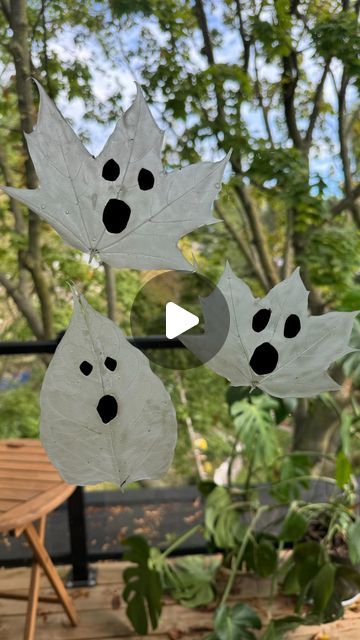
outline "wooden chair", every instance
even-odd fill
[[[23,640],[34,640],[35,635],[38,601],[61,603],[72,625],[77,626],[77,615],[72,601],[65,588],[45,547],[46,516],[70,496],[76,487],[69,485],[63,480],[51,463],[39,441],[28,439],[0,440],[0,532],[10,532],[17,537],[24,534],[33,552],[33,561],[28,596],[0,591],[0,598],[27,599],[28,603]],[[40,578],[42,568],[57,596],[40,597]]]

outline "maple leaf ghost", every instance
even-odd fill
[[[228,263],[217,286],[226,299],[230,315],[230,328],[223,346],[207,364],[212,370],[228,379],[233,386],[244,386],[257,387],[275,397],[310,397],[325,391],[336,390],[340,387],[328,374],[327,370],[331,363],[354,350],[348,346],[354,318],[359,312],[330,312],[320,316],[309,316],[307,306],[308,292],[304,286],[297,268],[289,278],[277,284],[263,299],[254,298],[248,286],[232,272]],[[217,305],[213,303],[214,293],[201,301],[205,320],[205,333],[198,336],[179,336],[186,347],[205,362],[208,342],[214,332],[218,331],[218,325],[221,319],[217,311]]]
[[[7,194],[23,203],[54,227],[65,243],[98,258],[111,266],[141,269],[165,269],[192,270],[193,266],[183,256],[177,245],[180,238],[200,226],[217,222],[211,215],[211,206],[218,192],[228,156],[219,162],[202,162],[168,173],[164,171],[160,156],[164,133],[156,125],[139,86],[135,100],[119,121],[100,154],[95,158],[88,152],[37,81],[40,97],[38,122],[32,133],[26,135],[28,147],[40,184],[39,188],[33,190],[2,187]]]
[[[74,312],[69,327],[57,348],[45,375],[40,396],[41,413],[40,426],[40,437],[50,459],[67,482],[82,485],[93,484],[103,481],[111,481],[122,487],[134,480],[159,478],[171,465],[177,434],[176,414],[169,395],[160,379],[152,372],[148,360],[141,351],[130,345],[121,331],[113,322],[96,311],[74,290]]]

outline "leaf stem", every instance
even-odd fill
[[[236,575],[236,573],[240,565],[248,542],[252,532],[258,520],[264,511],[268,509],[268,505],[262,505],[258,510],[249,525],[246,531],[240,547],[237,554],[235,561],[232,565],[231,572],[222,597],[220,604],[220,606],[225,603],[231,591]]]
[[[281,556],[284,546],[284,541],[280,540],[278,548],[278,565],[271,578],[271,588],[269,598],[269,604],[268,611],[269,619],[272,620],[272,614],[274,601],[274,597],[276,596],[278,586],[279,570],[280,569],[279,565]]]
[[[161,554],[161,558],[164,559],[168,557],[173,551],[189,538],[193,535],[199,530],[200,530],[201,526],[202,525],[198,524],[193,527],[180,536]]]

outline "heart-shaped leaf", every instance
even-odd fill
[[[308,528],[308,521],[303,514],[298,511],[294,509],[290,509],[287,514],[284,521],[279,537],[282,540],[286,542],[296,542],[304,536]]]
[[[307,309],[308,293],[303,284],[298,269],[287,279],[278,284],[262,299],[255,299],[247,285],[234,275],[228,263],[217,287],[224,296],[229,306],[230,318],[229,333],[221,349],[207,364],[212,370],[228,379],[233,386],[248,386],[259,389],[278,397],[310,397],[325,391],[336,390],[340,387],[326,372],[331,363],[354,350],[348,346],[354,319],[358,312],[332,312],[319,316],[309,316]],[[203,312],[206,320],[205,333],[199,336],[179,336],[184,345],[204,362],[208,351],[208,342],[221,321],[213,293],[202,301]]]
[[[142,269],[170,269],[189,270],[194,268],[184,258],[177,244],[180,238],[200,226],[217,222],[211,215],[211,207],[219,188],[228,156],[218,163],[202,162],[168,173],[164,171],[160,156],[164,133],[156,126],[139,86],[135,101],[119,121],[101,153],[95,159],[85,148],[40,85],[36,83],[40,93],[40,107],[37,125],[31,133],[26,135],[29,151],[39,179],[40,187],[32,190],[3,187],[4,191],[27,206],[54,227],[66,244],[78,248],[112,266]]]
[[[255,634],[251,631],[261,629],[261,621],[256,612],[244,603],[239,603],[231,607],[223,604],[219,606],[215,613],[214,622],[214,630],[218,640],[255,640]]]
[[[49,366],[43,382],[40,399],[41,405],[41,420],[40,433],[42,442],[50,458],[66,481],[80,485],[94,484],[103,481],[111,481],[121,486],[136,480],[160,477],[168,468],[171,463],[176,440],[176,416],[171,400],[160,379],[152,372],[147,359],[139,350],[129,344],[122,332],[114,323],[97,312],[88,304],[83,296],[74,293],[74,313],[68,329],[63,337]]]

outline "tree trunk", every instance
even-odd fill
[[[332,396],[335,402],[331,404],[323,402],[320,398],[312,399],[299,399],[298,406],[294,417],[295,423],[295,429],[293,443],[293,450],[304,450],[322,453],[332,453],[336,452],[340,442],[339,424],[341,411],[350,405],[353,393],[352,382],[351,378],[344,378],[340,364],[334,368],[332,373],[337,380],[342,380],[342,385],[339,391]],[[328,462],[323,461],[324,466],[328,466]]]
[[[10,43],[10,48],[14,61],[16,76],[16,90],[22,131],[28,133],[32,130],[35,120],[35,111],[30,77],[31,71],[31,56],[28,37],[27,5],[25,0],[10,0],[9,9],[9,21],[13,33]],[[40,304],[41,318],[44,338],[49,339],[54,337],[52,302],[48,281],[43,265],[41,253],[40,238],[40,220],[36,214],[29,210],[28,219],[28,247],[27,251],[22,252],[19,258],[19,270],[24,267],[30,272]],[[37,178],[35,170],[27,149],[26,141],[23,134],[22,142],[25,161],[24,166],[26,187],[31,189],[37,187]]]

